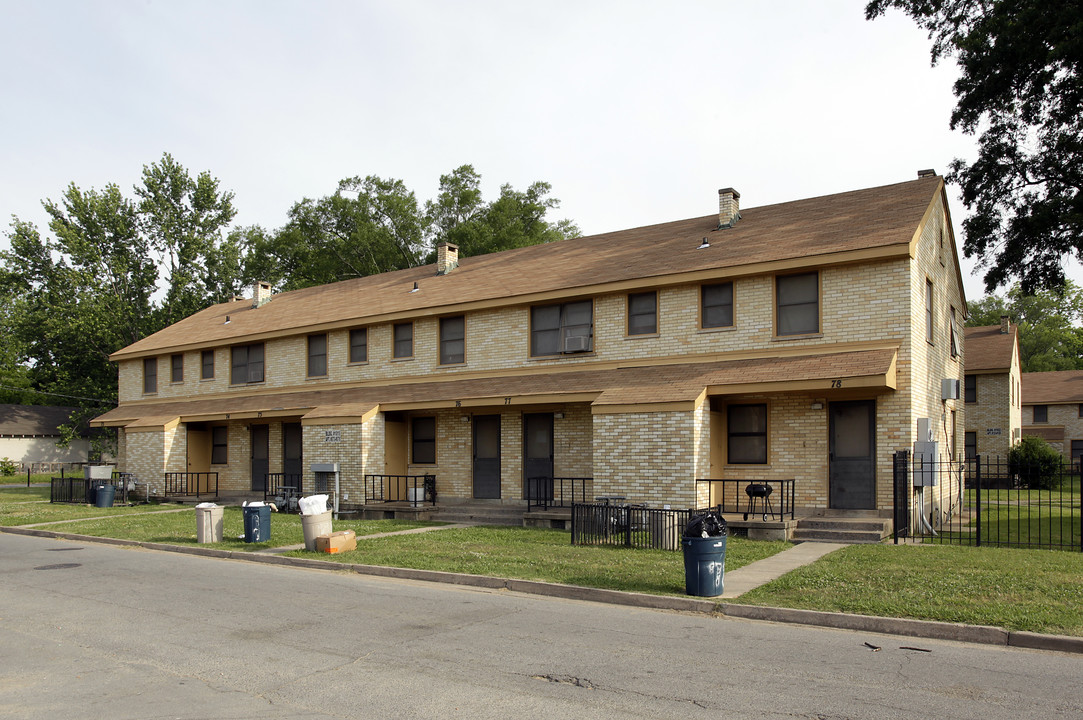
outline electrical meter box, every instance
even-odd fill
[[[939,443],[934,441],[919,441],[914,443],[913,464],[913,483],[915,487],[925,487],[936,486],[938,481]]]

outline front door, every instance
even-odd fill
[[[501,495],[501,457],[500,453],[501,419],[500,415],[474,416],[473,459],[473,498],[478,499],[499,499]]]
[[[267,488],[267,475],[269,471],[269,425],[252,425],[250,429],[251,451],[251,487],[253,491],[265,492]]]
[[[830,454],[829,473],[829,507],[833,509],[875,509],[875,401],[834,402],[830,404],[829,450]]]
[[[524,455],[524,478],[526,482],[526,498],[533,501],[540,500],[553,500],[553,423],[554,417],[552,413],[536,413],[523,415]]]
[[[282,427],[283,433],[283,473],[288,476],[298,476],[304,473],[302,452],[303,440],[302,425],[298,423],[284,423]]]

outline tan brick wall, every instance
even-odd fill
[[[594,495],[623,495],[630,503],[645,503],[654,506],[672,504],[678,507],[689,507],[695,504],[694,472],[696,416],[694,412],[674,412],[670,411],[595,415],[593,431],[594,459],[593,465]]]
[[[985,458],[1006,458],[1008,451],[1020,434],[1021,409],[1017,392],[1012,391],[1012,382],[1018,389],[1018,365],[1012,373],[976,374],[976,402],[966,404],[966,430],[975,433],[977,454]]]

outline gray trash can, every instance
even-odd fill
[[[721,536],[702,538],[690,537],[682,537],[681,542],[684,558],[686,585],[686,594],[703,597],[715,597],[723,593],[724,581],[724,564],[727,536]]]
[[[95,497],[94,503],[97,508],[109,508],[113,507],[115,497],[116,487],[110,484],[96,486]]]
[[[245,542],[251,543],[269,541],[271,532],[270,523],[270,506],[253,506],[243,507],[244,533]]]

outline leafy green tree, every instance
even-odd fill
[[[548,196],[551,187],[546,183],[534,183],[523,193],[505,184],[498,199],[491,203],[483,202],[479,174],[467,164],[441,177],[439,194],[421,209],[414,193],[401,181],[371,177],[342,179],[336,193],[317,200],[303,199],[290,209],[286,226],[271,234],[254,228],[250,233],[245,274],[251,280],[267,280],[286,290],[412,267],[434,261],[432,247],[439,241],[458,243],[462,257],[557,240],[577,234],[579,230],[568,221],[548,222],[544,216],[560,202]]]
[[[972,164],[956,158],[948,179],[961,185],[963,202],[973,213],[963,222],[965,256],[978,256],[986,269],[985,284],[989,293],[1016,277],[1025,293],[1062,286],[1066,278],[1063,261],[1067,257],[1083,258],[1083,1],[1069,0],[873,0],[866,5],[866,18],[873,19],[892,7],[903,11],[930,34],[932,62],[954,55],[962,73],[954,87],[957,100],[950,126],[972,136],[980,132],[978,155]]]
[[[999,325],[1001,316],[1009,316],[1019,327],[1020,360],[1023,372],[1083,369],[1083,302],[1083,290],[1068,279],[1062,291],[1050,290],[1041,291],[1033,295],[1025,295],[1017,283],[1004,295],[988,295],[969,305],[968,326]]]
[[[240,275],[238,249],[222,241],[222,233],[236,214],[232,204],[233,193],[220,191],[218,181],[205,171],[194,178],[167,152],[160,161],[144,167],[141,185],[135,187],[138,204],[139,225],[151,247],[157,254],[167,281],[166,296],[159,309],[163,327],[190,315],[214,301],[223,301],[232,295]],[[236,273],[231,276],[223,275],[227,269]]]

